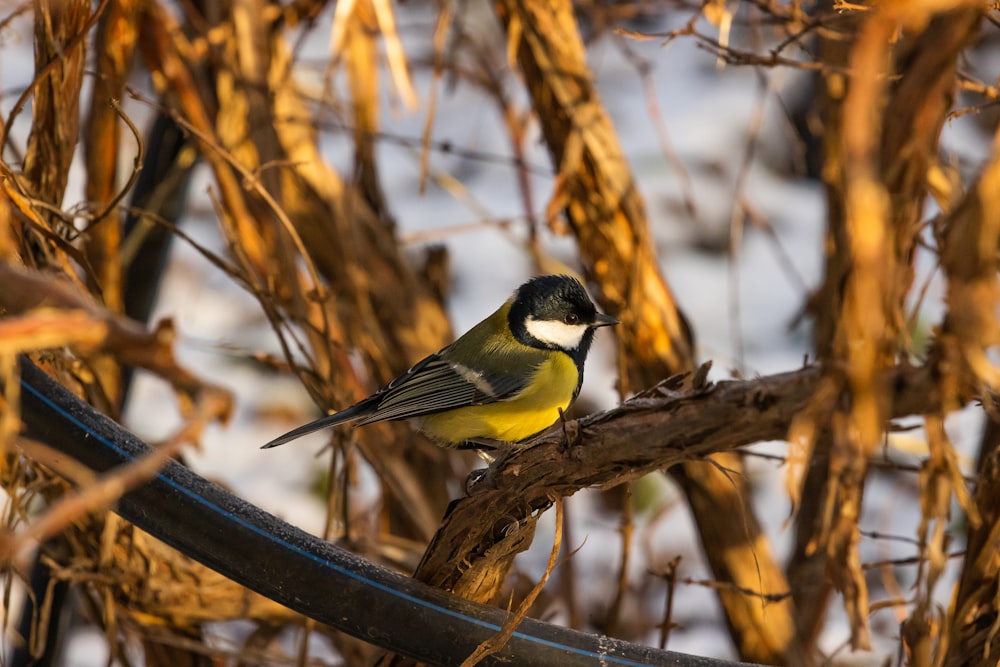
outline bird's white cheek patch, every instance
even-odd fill
[[[538,320],[529,317],[525,324],[528,333],[539,341],[564,349],[571,350],[578,347],[588,327],[582,324],[572,325],[557,320]]]

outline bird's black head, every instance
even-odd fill
[[[615,319],[598,312],[580,282],[571,277],[563,275],[548,275],[534,278],[521,286],[515,294],[508,316],[511,329],[515,337],[522,343],[544,349],[558,349],[568,353],[581,364],[589,350],[595,328],[618,323]]]

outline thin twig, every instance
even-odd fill
[[[555,529],[552,546],[546,568],[541,577],[519,606],[512,617],[507,621],[498,633],[483,643],[463,662],[461,667],[472,667],[485,658],[496,653],[503,648],[527,613],[543,589],[557,562],[562,540],[563,510],[563,502],[561,498],[555,498],[554,503],[556,512]]]

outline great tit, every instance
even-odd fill
[[[361,425],[383,421],[415,418],[419,428],[442,446],[470,448],[491,447],[524,441],[554,423],[578,396],[582,384],[584,364],[597,328],[618,323],[617,319],[598,312],[579,281],[563,274],[535,277],[519,287],[499,309],[448,346],[417,363],[378,392],[345,409],[295,429],[261,447],[272,448],[323,428],[349,422]]]

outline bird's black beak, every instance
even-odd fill
[[[619,320],[611,316],[601,313],[597,313],[595,316],[594,322],[592,326],[596,327],[600,327],[619,324],[621,322]]]

